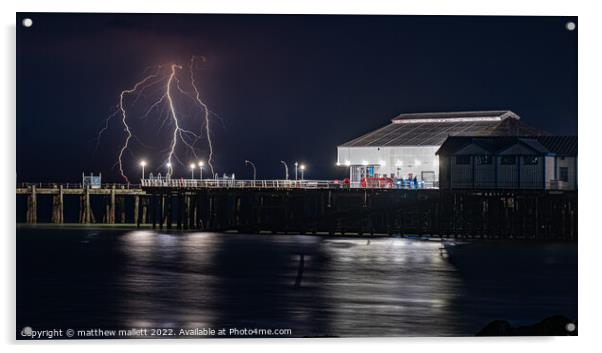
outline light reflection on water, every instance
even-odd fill
[[[290,235],[249,235],[202,233],[157,233],[152,231],[25,229],[18,229],[18,326],[63,327],[160,328],[228,327],[291,328],[294,336],[395,336],[418,335],[472,335],[491,320],[504,319],[520,322],[538,321],[549,315],[562,314],[576,319],[576,266],[557,262],[567,254],[534,243],[520,247],[531,249],[536,266],[525,264],[519,276],[512,276],[511,270],[479,269],[480,256],[507,250],[508,246],[481,246],[475,264],[460,269],[440,256],[441,243],[397,238],[355,238]],[[304,265],[300,286],[295,286],[302,254]]]

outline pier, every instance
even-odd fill
[[[393,235],[416,235],[446,238],[529,239],[577,239],[577,191],[478,190],[399,189],[386,187],[351,188],[325,181],[267,181],[189,180],[175,179],[168,182],[162,182],[143,180],[141,185],[106,184],[97,188],[83,187],[77,184],[25,184],[17,187],[17,196],[26,198],[25,223],[38,224],[39,198],[51,198],[51,223],[112,224],[129,224],[133,227],[151,227],[155,229],[173,229],[248,233]],[[77,197],[78,222],[65,222],[65,201],[66,197]]]
[[[65,197],[79,197],[79,218],[78,223],[84,224],[103,223],[109,224],[126,223],[126,214],[132,211],[127,209],[125,201],[129,198],[133,199],[133,214],[134,218],[140,214],[144,216],[146,212],[145,208],[146,192],[139,187],[120,184],[105,184],[98,188],[85,187],[81,184],[72,183],[56,184],[29,183],[18,185],[15,194],[26,197],[26,224],[38,224],[38,202],[41,197],[51,197],[51,223],[58,224],[65,224]],[[99,199],[103,200],[104,211],[102,215],[93,213],[92,199]],[[134,223],[140,223],[136,218]],[[139,212],[141,207],[143,212]]]

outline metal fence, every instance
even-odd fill
[[[332,189],[349,188],[380,189],[428,189],[438,187],[433,183],[404,181],[400,180],[396,182],[374,180],[366,183],[358,182],[351,182],[345,185],[342,181],[324,180],[245,180],[221,179],[181,179],[161,177],[142,179],[140,184],[105,183],[98,186],[94,186],[91,188],[114,189],[139,189],[143,187],[189,188],[260,188],[289,189],[293,188],[300,189]],[[18,183],[16,188],[30,188],[34,186],[39,189],[57,189],[61,187],[64,189],[84,189],[83,183]]]
[[[317,189],[334,188],[338,185],[332,181],[316,180],[244,180],[222,179],[178,179],[154,178],[152,179],[143,179],[141,182],[142,187],[160,187],[203,188],[292,188]]]
[[[377,189],[416,189],[435,188],[436,186],[432,183],[421,182],[417,183],[408,182],[404,183],[396,182],[376,181],[368,183],[354,182],[346,184],[340,181],[318,180],[245,180],[223,179],[171,179],[163,177],[157,177],[150,179],[144,179],[140,182],[142,187],[158,187],[181,188],[272,188],[279,189],[283,188],[316,189],[362,188]]]
[[[83,189],[84,185],[81,183],[43,183],[18,183],[16,188],[28,188],[34,186],[37,188],[44,189],[60,188],[61,186],[65,189]],[[113,189],[111,188],[120,189],[140,189],[142,184],[134,184],[112,183],[102,183],[104,184],[90,186],[94,189]]]

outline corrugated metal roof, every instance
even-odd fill
[[[393,119],[393,123],[340,145],[340,147],[363,147],[376,146],[380,147],[391,146],[441,146],[448,136],[531,136],[548,135],[544,131],[533,128],[519,120],[518,116],[510,111],[491,111],[487,112],[436,113],[403,114]],[[407,122],[412,121],[411,123],[398,123],[402,120]],[[496,120],[480,118],[500,118]]]
[[[552,153],[559,155],[564,155],[568,156],[573,155],[577,155],[578,149],[578,140],[577,136],[544,136],[542,137],[538,137],[538,141],[543,145]]]

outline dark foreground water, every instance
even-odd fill
[[[217,330],[225,328],[291,329],[287,337],[320,336],[410,336],[473,335],[492,320],[503,319],[515,324],[532,324],[556,313],[577,320],[577,247],[575,243],[491,242],[468,245],[452,262],[440,255],[441,243],[397,238],[378,238],[374,239],[291,235],[242,235],[203,233],[159,233],[148,231],[73,229],[45,229],[19,227],[17,231],[17,330],[29,325],[35,330],[52,329],[104,329],[161,328],[172,329],[154,332],[179,337],[180,328],[211,328]],[[303,253],[303,269],[300,274],[301,255]]]

